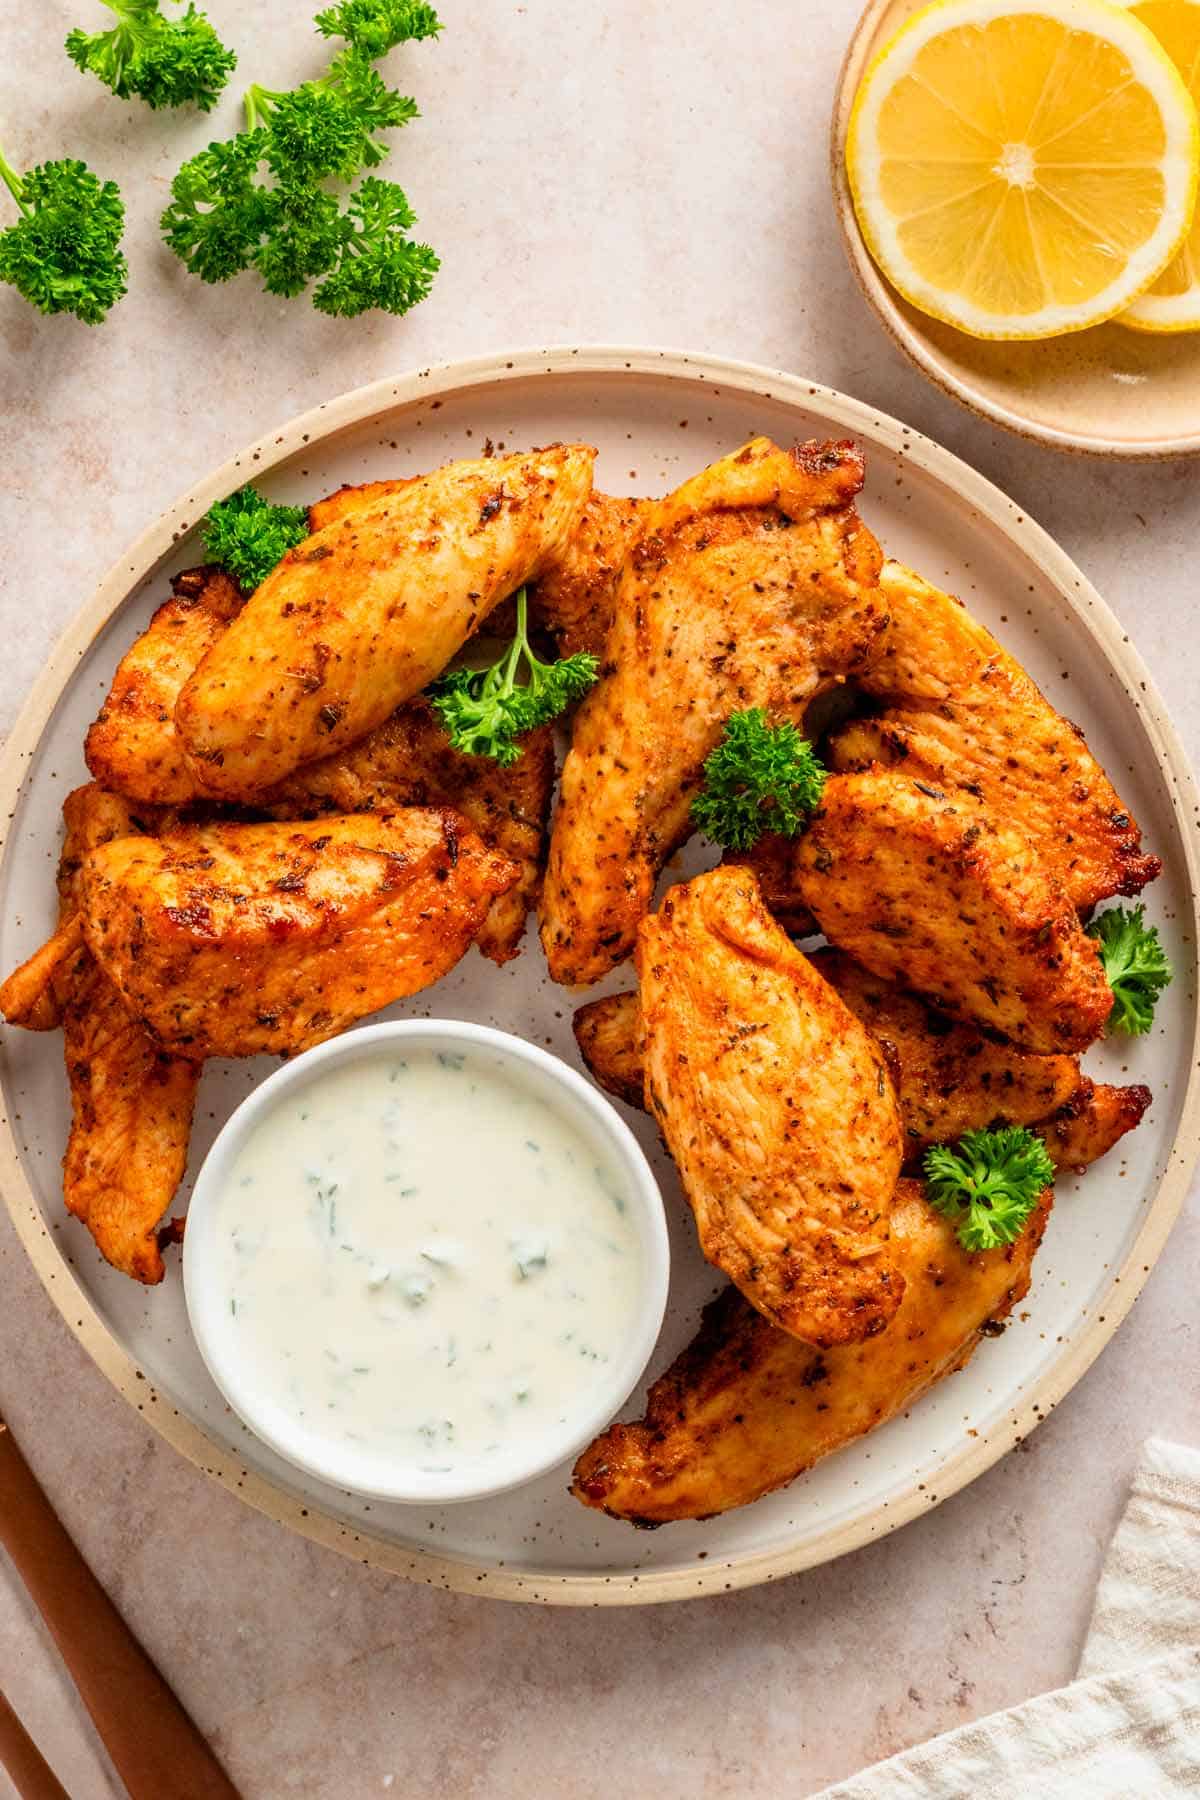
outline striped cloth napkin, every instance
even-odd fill
[[[813,1800],[1158,1800],[1162,1797],[1200,1796],[1200,1452],[1152,1438],[1146,1443],[1127,1506],[1105,1561],[1077,1678],[1066,1687],[951,1732],[824,1790]]]

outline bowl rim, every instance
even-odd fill
[[[295,1468],[348,1494],[402,1504],[437,1505],[484,1500],[539,1479],[574,1457],[612,1420],[633,1394],[656,1347],[666,1311],[670,1272],[670,1251],[664,1204],[658,1181],[636,1137],[602,1092],[558,1057],[515,1034],[476,1022],[433,1017],[384,1021],[356,1027],[296,1055],[249,1091],[224,1122],[197,1174],[189,1204],[182,1260],[183,1286],[188,1319],[198,1351],[221,1396],[252,1433]],[[403,1464],[394,1479],[367,1479],[314,1448],[323,1441],[298,1427],[282,1405],[262,1398],[227,1329],[227,1294],[212,1265],[219,1249],[217,1210],[232,1165],[257,1126],[286,1096],[339,1066],[370,1060],[400,1043],[413,1047],[457,1047],[496,1054],[513,1070],[535,1071],[530,1088],[555,1109],[562,1094],[569,1097],[561,1112],[586,1117],[611,1147],[626,1180],[642,1267],[641,1290],[633,1322],[621,1339],[612,1369],[585,1410],[573,1411],[569,1428],[533,1439],[526,1456],[506,1459],[501,1479],[470,1479],[470,1470],[438,1478]]]
[[[1128,462],[1148,462],[1200,456],[1200,428],[1177,436],[1151,438],[1128,445],[1038,422],[989,395],[947,369],[932,343],[906,318],[896,294],[868,251],[854,208],[846,166],[846,144],[855,95],[876,53],[875,39],[881,16],[891,8],[895,0],[867,0],[849,41],[835,84],[829,131],[829,166],[834,212],[846,257],[859,289],[892,342],[942,391],[968,410],[1028,440],[1068,453]],[[907,17],[920,10],[924,0],[914,0]]]

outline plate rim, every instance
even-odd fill
[[[667,348],[592,345],[510,350],[428,365],[366,384],[306,410],[254,442],[186,490],[116,560],[62,634],[28,695],[0,755],[0,809],[6,822],[0,849],[0,881],[16,838],[12,825],[23,795],[24,778],[49,719],[81,658],[133,590],[153,577],[214,500],[328,438],[415,403],[491,383],[542,376],[655,376],[728,389],[824,413],[830,425],[877,442],[920,467],[1028,556],[1051,581],[1122,685],[1141,718],[1182,842],[1193,930],[1200,942],[1200,874],[1189,822],[1200,810],[1200,797],[1186,754],[1148,671],[1115,616],[1073,560],[1027,512],[953,453],[876,408],[801,376],[749,362]],[[993,1427],[945,1461],[934,1494],[917,1488],[794,1545],[699,1562],[688,1568],[607,1574],[526,1571],[473,1558],[415,1551],[326,1514],[301,1493],[250,1469],[158,1392],[96,1310],[38,1209],[24,1171],[9,1111],[7,1069],[0,1063],[0,1184],[10,1217],[47,1294],[90,1359],[155,1431],[203,1472],[279,1523],[361,1562],[436,1587],[531,1603],[582,1606],[646,1604],[730,1591],[772,1581],[834,1559],[906,1524],[974,1480],[1031,1431],[1082,1376],[1123,1320],[1150,1274],[1185,1198],[1200,1151],[1200,995],[1192,1004],[1189,1070],[1176,1138],[1127,1256],[1113,1271],[1087,1325]]]
[[[1174,437],[1161,437],[1133,445],[1041,424],[994,399],[948,370],[929,341],[905,316],[892,289],[868,251],[857,221],[847,173],[845,151],[850,117],[856,93],[874,53],[874,42],[881,20],[895,6],[895,0],[869,0],[855,26],[839,70],[831,114],[829,140],[830,178],[836,218],[843,248],[858,287],[890,339],[935,386],[970,411],[1026,439],[1066,453],[1129,462],[1180,460],[1200,455],[1200,429]],[[910,14],[920,7],[910,4]]]

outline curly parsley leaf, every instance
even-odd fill
[[[923,1163],[929,1201],[940,1214],[956,1222],[959,1242],[969,1252],[987,1251],[1007,1245],[1016,1240],[1044,1190],[1054,1182],[1054,1166],[1042,1138],[1020,1126],[964,1132],[955,1148],[938,1144],[927,1149]]]
[[[253,265],[278,204],[269,191],[256,185],[254,177],[265,150],[266,132],[255,130],[223,142],[214,142],[182,165],[171,185],[172,198],[160,221],[167,246],[206,283],[223,282]]]
[[[288,551],[308,535],[307,511],[304,507],[272,504],[252,486],[247,486],[213,506],[200,526],[206,558],[223,566],[246,593],[257,588]]]
[[[1118,905],[1098,915],[1087,927],[1087,933],[1097,942],[1106,977],[1113,994],[1113,1004],[1107,1023],[1107,1030],[1141,1036],[1150,1030],[1159,997],[1172,979],[1172,970],[1156,927],[1144,924],[1144,905],[1128,908]]]
[[[441,22],[433,7],[420,0],[341,0],[340,4],[329,7],[316,15],[317,30],[325,37],[342,36],[356,49],[374,61],[401,43],[435,37],[442,29]]]
[[[254,84],[245,96],[246,129],[229,143],[211,145],[179,170],[161,224],[166,243],[194,274],[211,283],[254,268],[268,292],[293,297],[317,280],[313,304],[327,314],[350,317],[372,308],[402,315],[428,295],[440,264],[432,249],[407,238],[415,217],[401,188],[368,176],[343,200],[327,183],[351,184],[360,171],[376,168],[388,153],[380,134],[405,124],[419,114],[415,101],[385,84],[372,62],[398,42],[434,35],[441,25],[431,9],[390,0],[349,0],[319,16],[318,29],[348,39],[322,76],[281,93]]]
[[[0,280],[13,285],[27,301],[46,314],[72,313],[87,324],[99,324],[127,290],[128,265],[120,247],[125,215],[119,189],[113,181],[101,181],[81,160],[63,159],[40,164],[21,176],[0,156],[0,177],[17,203],[21,218],[0,232]]]
[[[548,664],[536,657],[527,640],[527,591],[523,588],[517,594],[517,630],[508,651],[494,665],[480,671],[460,669],[440,678],[427,688],[433,707],[455,748],[467,754],[492,757],[503,767],[511,766],[521,755],[520,735],[552,720],[589,690],[598,676],[598,658],[585,652]],[[522,663],[527,673],[519,680]]]
[[[747,851],[767,831],[795,836],[820,801],[827,773],[811,746],[791,722],[769,726],[764,710],[756,708],[730,715],[721,741],[704,762],[704,786],[692,803],[692,815],[697,827],[728,850]]]
[[[402,190],[395,184],[367,176],[351,197],[344,221],[346,227],[338,265],[316,289],[312,304],[329,315],[354,316],[372,308],[402,315],[428,295],[441,262],[429,245],[411,242],[406,233],[416,219]]]
[[[120,98],[140,97],[153,109],[193,104],[207,112],[215,104],[238,60],[223,44],[208,19],[190,3],[181,18],[169,18],[160,11],[159,0],[103,0],[118,20],[109,31],[90,33],[75,28],[66,39],[66,51],[80,71],[93,73]]]

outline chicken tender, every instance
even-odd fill
[[[613,615],[615,590],[620,571],[652,503],[634,497],[616,497],[592,490],[575,529],[557,554],[544,565],[530,596],[530,616],[536,628],[552,633],[559,657],[588,651],[603,660]],[[309,527],[314,532],[388,493],[401,491],[412,477],[345,486],[309,508]],[[497,632],[511,636],[511,625],[500,626],[499,613],[495,615]]]
[[[217,641],[244,604],[238,587],[222,569],[210,565],[181,572],[172,579],[172,597],[156,610],[149,625],[121,660],[107,698],[85,741],[85,759],[90,772],[104,786],[135,801],[173,806],[189,803],[198,793],[197,780],[174,730],[174,713],[179,694],[205,654]]]
[[[1081,1174],[1139,1124],[1152,1102],[1152,1091],[1142,1084],[1119,1086],[1095,1083],[1083,1076],[1076,1090],[1051,1118],[1040,1124],[1039,1130],[1055,1166]]]
[[[500,965],[517,954],[527,919],[540,889],[555,768],[553,728],[544,726],[524,736],[520,758],[506,769],[490,758],[467,755],[454,749],[427,699],[418,695],[353,747],[299,769],[260,798],[256,809],[280,820],[313,818],[332,813],[357,813],[411,806],[449,807],[462,814],[483,840],[517,866],[517,880],[493,898],[476,941],[480,952]]]
[[[591,490],[593,451],[583,446],[558,446],[524,455],[451,464],[330,523],[287,553],[185,683],[176,706],[176,728],[202,787],[225,799],[250,800],[303,764],[340,750],[373,729],[437,675],[498,603],[538,573],[570,537]]]
[[[64,1162],[64,1197],[68,1210],[86,1225],[102,1255],[112,1266],[148,1285],[161,1281],[165,1271],[156,1231],[185,1172],[200,1065],[163,1053],[128,1010],[84,942],[79,911],[80,872],[85,859],[100,846],[137,833],[139,827],[126,803],[93,783],[71,792],[64,803],[65,839],[59,868],[60,928],[52,942],[59,952],[41,965],[53,1021],[62,1025],[73,1119]],[[29,1022],[13,1016],[12,977],[0,992],[0,1004],[9,1023]]]
[[[829,940],[874,973],[926,996],[945,1012],[993,1030],[1034,1052],[1081,1051],[1101,1035],[1113,1002],[1096,946],[1085,934],[1070,899],[1019,828],[998,820],[964,789],[947,792],[889,770],[876,768],[830,778],[808,828],[792,845],[794,888]]]
[[[860,685],[884,704],[878,716],[855,720],[833,740],[832,764],[843,770],[883,762],[938,787],[964,787],[984,801],[996,816],[1019,826],[1032,841],[1045,867],[1058,878],[1077,910],[1086,911],[1107,896],[1136,894],[1162,870],[1159,858],[1142,852],[1140,828],[1087,747],[1081,732],[1056,712],[1023,669],[960,604],[897,562],[888,560],[880,580],[889,605],[890,624]]]
[[[532,613],[537,624],[553,634],[560,657],[587,651],[604,661],[614,614],[616,590],[625,562],[652,514],[654,503],[645,499],[612,496],[593,491],[576,528],[560,552],[542,571],[532,594]]]
[[[990,1038],[974,1025],[957,1022],[916,996],[874,975],[840,951],[823,948],[811,960],[882,1047],[895,1083],[904,1127],[906,1161],[920,1156],[929,1145],[954,1140],[967,1130],[997,1125],[1034,1125],[1049,1118],[1074,1097],[1082,1081],[1077,1057],[1065,1054],[1038,1055]]]
[[[96,850],[82,864],[79,894],[88,946],[127,1004],[161,1046],[193,1058],[297,1052],[332,1036],[356,1020],[439,979],[458,961],[480,928],[493,897],[517,880],[517,867],[490,849],[451,811],[412,808],[291,824],[221,824],[184,830],[153,839],[121,838]]]
[[[564,766],[543,894],[542,937],[553,979],[569,985],[594,982],[629,954],[667,857],[692,834],[691,802],[702,780],[703,764],[732,712],[761,705],[780,717],[798,719],[815,691],[862,666],[887,618],[877,590],[878,547],[852,507],[863,480],[862,458],[851,445],[806,445],[788,453],[762,438],[714,464],[649,509],[618,584],[605,673],[576,714],[572,744]]]
[[[575,1467],[572,1492],[587,1505],[642,1526],[709,1517],[743,1506],[795,1479],[822,1459],[896,1416],[942,1378],[967,1364],[986,1326],[1007,1316],[1029,1290],[1031,1266],[1042,1237],[1053,1197],[1048,1189],[1017,1241],[1003,1250],[971,1255],[960,1247],[953,1226],[926,1203],[921,1182],[902,1180],[892,1211],[891,1250],[904,1283],[903,1300],[888,1330],[866,1342],[817,1350],[772,1327],[735,1289],[727,1289],[704,1312],[698,1336],[650,1390],[643,1420],[612,1425],[583,1452]]]
[[[881,1046],[898,1096],[906,1163],[916,1163],[931,1144],[953,1141],[969,1130],[1020,1124],[1039,1130],[1056,1166],[1081,1172],[1139,1124],[1153,1096],[1144,1085],[1113,1087],[1095,1083],[1081,1073],[1076,1056],[1032,1054],[949,1018],[913,995],[868,973],[839,952],[822,948],[808,958]],[[588,1003],[576,1010],[572,1026],[585,1063],[602,1088],[633,1107],[644,1107],[644,1073],[639,996],[629,991]]]
[[[643,921],[638,944],[646,1097],[680,1172],[706,1258],[729,1275],[754,1306],[779,1327],[818,1345],[860,1341],[884,1329],[899,1304],[903,1286],[888,1249],[888,1216],[901,1165],[901,1121],[881,1050],[766,912],[752,877],[744,870],[722,867],[668,892],[658,913]]]
[[[517,863],[521,874],[511,889],[495,898],[477,942],[482,953],[500,964],[514,957],[541,886],[554,777],[553,730],[548,726],[526,735],[520,760],[505,770],[489,758],[468,756],[455,750],[426,698],[419,694],[358,743],[303,767],[255,799],[254,811],[278,819],[306,819],[333,812],[354,812],[414,805],[448,806],[462,813],[487,842]],[[190,814],[208,801],[182,751],[173,719],[176,698],[206,649],[215,642],[242,603],[237,589],[220,570],[197,568],[174,578],[175,598],[158,609],[147,629],[123,659],[108,700],[89,736],[87,753],[94,771],[109,786],[134,801],[156,800]],[[43,1029],[58,1022],[43,1012]],[[38,954],[55,955],[52,942]]]

